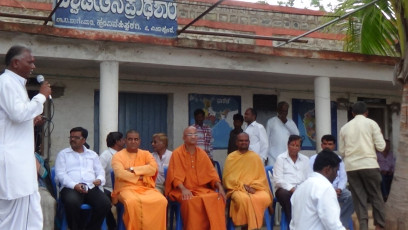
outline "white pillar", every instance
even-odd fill
[[[119,63],[115,61],[103,61],[100,65],[100,94],[99,127],[99,152],[101,152],[108,147],[106,147],[106,137],[108,133],[114,131],[118,131],[118,101],[119,93],[118,89],[119,81]]]
[[[320,140],[323,135],[327,134],[331,134],[331,119],[330,96],[330,79],[327,77],[316,77],[314,81],[315,103],[315,111],[316,133],[316,149],[319,153],[321,150],[321,142]]]

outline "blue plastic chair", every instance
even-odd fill
[[[124,209],[124,205],[120,202],[118,201],[117,205],[116,203],[117,217],[117,229],[120,230],[126,230],[125,223],[124,225],[123,219]],[[111,170],[111,175],[112,187],[114,190],[115,179],[114,172],[115,171]]]
[[[215,167],[219,176],[219,177],[222,182],[222,172],[221,167],[218,161],[213,161]]]
[[[54,195],[56,197],[58,197],[58,193],[55,180],[55,167],[52,167],[51,170],[51,179]]]
[[[281,211],[280,230],[287,230],[289,229],[289,225],[286,219],[286,216],[283,210],[282,208]],[[273,192],[273,187],[269,174],[273,175],[273,166],[265,166],[265,171],[267,178],[269,186],[271,192]],[[273,207],[276,211],[276,203],[278,202],[275,196],[274,198],[273,203]],[[272,220],[271,219],[272,227],[274,224],[274,215],[271,216]]]
[[[170,229],[173,229],[173,222],[174,216],[176,219],[176,224],[175,229],[178,230],[182,230],[182,224],[181,211],[180,209],[181,207],[179,202],[175,201],[168,200],[169,203],[168,204],[170,208],[170,217],[169,215],[170,221]]]
[[[354,230],[353,225],[353,221],[351,217],[350,216],[349,223],[349,230]]]
[[[55,197],[59,197],[57,199],[57,212],[60,213],[61,213],[61,217],[62,219],[60,223],[61,223],[60,229],[62,230],[66,230],[69,228],[68,227],[65,210],[64,211],[64,206],[59,196],[57,196],[58,192],[57,187],[57,185],[55,181],[55,167],[52,167],[51,170],[51,178],[53,189],[55,193]],[[91,211],[92,209],[92,207],[90,205],[86,204],[82,204],[80,208],[82,209],[80,210],[86,210]],[[101,227],[102,230],[107,230],[106,218],[105,218]],[[90,217],[91,216],[88,216],[88,220]]]
[[[174,216],[176,219],[176,230],[182,230],[182,220],[181,216],[180,203],[179,203],[176,201],[171,201],[169,198],[168,201],[168,205],[170,212],[169,218],[170,222],[170,224],[169,226],[171,230],[173,229],[173,222]],[[164,167],[164,176],[166,179],[167,175],[167,172],[168,168],[166,167]]]

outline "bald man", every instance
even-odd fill
[[[227,197],[231,199],[229,214],[233,221],[234,225],[239,226],[248,225],[246,229],[261,229],[263,222],[264,210],[271,204],[273,198],[269,188],[262,160],[257,153],[249,150],[250,141],[247,132],[238,134],[236,143],[238,150],[229,154],[224,165],[223,182],[224,185],[227,190]]]
[[[184,130],[183,136],[184,144],[175,149],[170,160],[166,181],[165,193],[172,201],[178,201],[181,205],[181,213],[183,221],[183,229],[193,229],[197,230],[212,229],[212,230],[225,229],[225,194],[218,175],[206,152],[197,146],[197,131],[195,127],[191,126]],[[219,190],[216,193],[215,189]]]

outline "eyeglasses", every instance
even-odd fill
[[[196,137],[199,135],[196,133],[188,133],[190,134],[186,134],[186,136],[191,137],[193,136]]]
[[[71,139],[75,140],[79,140],[83,139],[83,137],[77,136],[71,136],[67,137],[71,140]]]

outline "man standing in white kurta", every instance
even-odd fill
[[[0,229],[19,230],[25,229],[41,230],[43,225],[43,221],[40,202],[40,195],[38,191],[38,186],[36,168],[36,161],[34,153],[34,118],[43,112],[43,104],[52,92],[48,82],[44,82],[41,86],[38,94],[30,101],[25,86],[27,80],[35,68],[34,59],[29,48],[22,46],[13,46],[8,51],[5,59],[6,69],[0,77],[0,191]]]
[[[245,112],[244,115],[244,119],[247,124],[245,131],[249,136],[250,140],[250,144],[249,149],[250,150],[258,154],[261,158],[263,162],[266,162],[267,158],[268,148],[268,139],[265,128],[262,124],[256,122],[257,114],[256,110],[252,108],[248,108]]]
[[[275,163],[278,155],[286,151],[287,151],[287,141],[290,135],[300,135],[297,127],[293,120],[287,117],[288,113],[289,105],[286,101],[282,101],[278,103],[277,110],[277,116],[269,119],[266,126],[266,131],[268,138],[269,143],[268,152],[268,161],[267,165],[273,166]]]

